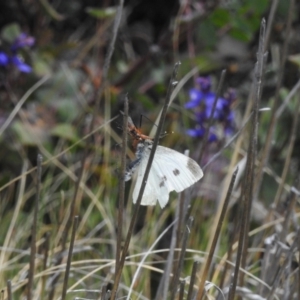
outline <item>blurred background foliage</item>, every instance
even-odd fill
[[[92,236],[96,226],[108,241],[105,247],[101,248],[101,256],[113,259],[114,222],[116,205],[121,129],[121,119],[113,121],[110,127],[101,128],[93,137],[93,144],[82,138],[89,133],[88,129],[98,97],[99,88],[103,82],[103,66],[112,32],[112,27],[116,14],[117,2],[109,0],[96,1],[92,0],[49,1],[13,0],[0,2],[0,146],[1,222],[2,233],[8,228],[22,188],[15,178],[36,164],[37,153],[41,152],[46,160],[60,155],[46,166],[43,175],[43,186],[40,217],[41,226],[40,237],[61,227],[74,187],[75,176],[79,169],[79,160],[85,149],[89,150],[84,179],[90,192],[80,195],[75,209],[82,219],[78,232],[80,236]],[[143,126],[146,133],[150,131],[162,106],[175,61],[181,61],[179,81],[187,75],[187,81],[178,93],[167,115],[166,130],[169,134],[160,143],[183,152],[186,147],[191,148],[191,156],[196,157],[201,146],[201,137],[192,137],[187,134],[187,129],[202,125],[196,112],[186,109],[185,104],[192,100],[190,94],[192,88],[200,90],[197,80],[210,74],[211,92],[215,92],[222,69],[227,69],[226,79],[221,93],[224,97],[229,88],[235,89],[236,97],[230,108],[234,113],[234,130],[228,137],[224,131],[218,131],[217,138],[208,146],[201,165],[208,162],[242,126],[242,117],[251,98],[251,87],[261,19],[269,16],[274,1],[262,0],[191,0],[187,1],[167,0],[126,0],[108,76],[108,82],[102,95],[94,126],[99,127],[123,110],[124,95],[128,93],[131,116],[138,126],[140,114],[152,121],[143,120]],[[255,222],[262,222],[275,196],[278,183],[273,173],[281,174],[285,161],[292,122],[299,97],[295,95],[284,110],[277,124],[268,167],[275,172],[264,177],[258,201],[260,203]],[[192,248],[205,249],[209,235],[210,216],[214,213],[216,205],[220,198],[219,186],[225,175],[235,145],[231,145],[207,170],[200,190],[195,196],[203,198],[194,207],[199,218],[194,225],[202,230],[193,237]],[[261,107],[271,107],[279,76],[282,48],[286,38],[286,25],[290,1],[279,0],[270,32]],[[281,105],[298,80],[300,63],[300,6],[297,1],[294,11],[284,75],[279,97]],[[138,251],[147,248],[147,241],[153,241],[157,236],[156,232],[143,237],[143,227],[146,223],[153,229],[170,223],[176,204],[171,202],[169,209],[161,212],[156,207],[153,213],[161,222],[153,225],[151,213],[143,208],[134,239]],[[34,196],[34,177],[29,175],[22,195],[23,199],[15,229],[23,224],[23,220],[32,215],[32,200]],[[292,185],[299,170],[300,132],[298,129],[286,183]],[[260,114],[259,149],[263,148],[270,119],[270,113],[265,112]],[[30,233],[18,233],[12,239],[16,248],[27,249]],[[17,276],[19,270],[16,266],[6,273],[6,278]],[[227,237],[220,246],[222,254],[226,251]],[[52,236],[53,245],[59,245],[59,238]],[[30,228],[29,219],[24,222],[23,230]],[[1,234],[0,245],[5,244],[5,234]],[[247,136],[241,148],[246,149]],[[97,251],[93,249],[93,256],[98,257]],[[232,224],[228,224],[228,231],[232,230]],[[155,287],[155,275],[151,283]],[[109,231],[102,229],[108,224]],[[224,126],[224,119],[218,120]],[[0,281],[2,287],[6,281]],[[131,208],[130,200],[127,209]]]

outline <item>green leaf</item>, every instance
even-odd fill
[[[59,118],[62,122],[67,122],[71,123],[78,115],[79,113],[79,109],[76,103],[74,103],[74,99],[68,98],[59,98],[59,102],[58,100],[55,104],[56,109],[57,107],[57,111]]]
[[[101,9],[89,7],[87,9],[86,7],[86,12],[90,15],[99,19],[103,19],[110,18],[114,16],[115,16],[116,12],[116,7],[110,7],[103,9]]]
[[[251,37],[251,35],[248,35],[250,34],[242,30],[236,29],[238,28],[232,28],[234,29],[230,30],[230,35],[234,38],[241,41],[246,42],[250,41]]]
[[[269,4],[269,1],[267,0],[248,0],[247,6],[256,14],[259,15],[263,14],[268,8]]]
[[[60,137],[73,142],[77,142],[79,139],[75,130],[73,126],[69,124],[65,123],[61,124],[59,124],[54,127],[51,131],[51,133],[52,135]]]
[[[235,38],[242,41],[249,41],[252,37],[253,33],[251,29],[251,27],[249,23],[246,19],[241,16],[238,16],[232,20],[231,25],[232,23],[232,28],[230,31],[230,35]]]
[[[13,43],[16,38],[21,34],[21,30],[19,25],[17,23],[13,23],[6,26],[2,29],[1,36],[3,39],[4,40],[10,43]]]
[[[39,139],[39,135],[37,134],[33,134],[31,130],[32,128],[27,128],[29,127],[23,124],[19,121],[17,121],[13,123],[12,128],[13,132],[17,135],[18,141],[23,145],[30,146],[34,146],[38,145]]]
[[[216,28],[212,22],[208,19],[203,21],[196,30],[197,38],[204,44],[206,48],[214,48],[218,41],[218,38],[216,32]]]
[[[228,11],[224,9],[220,8],[214,11],[211,16],[211,21],[212,19],[213,24],[220,28],[224,26],[230,22],[230,15]]]

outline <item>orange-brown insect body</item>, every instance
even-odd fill
[[[136,128],[131,118],[129,116],[128,118],[128,133],[129,133],[133,140],[133,146],[135,150],[136,148],[138,143],[142,142],[145,140],[153,140],[152,138],[146,135],[142,134],[140,130]]]

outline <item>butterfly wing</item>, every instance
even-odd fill
[[[193,159],[174,150],[162,146],[158,146],[155,154],[154,163],[154,168],[159,168],[164,175],[165,183],[168,188],[169,192],[173,191],[180,192],[186,189],[199,180],[203,177],[203,173],[200,167]]]
[[[169,196],[168,188],[164,185],[160,186],[161,177],[163,176],[157,168],[152,164],[149,174],[147,182],[143,195],[141,205],[156,205],[157,199],[162,208],[167,204]],[[144,153],[144,156],[138,168],[137,173],[137,177],[133,193],[133,203],[136,203],[142,182],[145,172],[148,161],[150,151],[149,153]]]
[[[144,205],[155,205],[157,200],[162,208],[167,204],[169,197],[169,193],[172,191],[180,192],[187,188],[202,178],[203,173],[199,165],[192,159],[174,150],[162,146],[158,146],[153,161],[144,193],[141,204]],[[136,203],[138,195],[142,182],[151,149],[147,148],[143,154],[143,158],[138,169],[136,182],[133,194],[133,202]]]

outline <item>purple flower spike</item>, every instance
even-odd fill
[[[25,47],[32,47],[35,42],[35,38],[32,37],[25,33],[21,33],[15,40],[11,46],[10,49],[10,53],[5,53],[7,52],[0,51],[0,66],[4,67],[6,66],[13,65],[18,68],[20,72],[26,73],[30,73],[32,70],[31,66],[27,65],[22,59],[22,58],[18,56],[18,50]]]
[[[194,89],[194,88],[189,91],[190,99],[190,101],[185,104],[185,108],[189,109],[194,108],[200,105],[201,102],[204,96],[204,94],[200,91],[198,89]]]
[[[185,108],[191,109],[195,109],[195,115],[197,124],[195,129],[190,129],[186,132],[189,136],[203,138],[213,107],[215,101],[216,95],[215,93],[210,91],[211,87],[211,80],[209,76],[205,77],[199,77],[197,80],[200,89],[192,88],[189,93],[190,101],[185,104]],[[233,135],[235,128],[235,124],[234,120],[235,116],[233,111],[231,110],[232,106],[231,104],[236,100],[236,93],[234,89],[228,89],[228,90],[223,98],[218,98],[216,105],[215,110],[213,117],[215,125],[220,123],[222,126],[224,135]],[[217,141],[221,136],[219,137],[220,134],[216,135],[214,127],[211,127],[209,132],[208,141],[213,142]]]
[[[30,73],[32,70],[32,68],[28,65],[23,62],[18,56],[13,56],[11,59],[13,64],[22,72],[26,73]]]
[[[9,63],[9,58],[7,54],[1,51],[0,54],[0,66],[7,66]]]
[[[211,142],[216,142],[218,139],[216,135],[217,134],[211,133],[210,133],[208,138],[208,142],[213,143]]]
[[[21,48],[27,47],[31,47],[33,46],[35,42],[35,38],[30,36],[25,33],[21,33],[16,39],[12,45],[11,48],[12,51],[14,52]]]
[[[229,105],[234,102],[237,98],[236,90],[232,88],[229,88],[225,94],[224,97],[229,103]]]
[[[200,129],[188,129],[186,132],[186,134],[192,137],[203,137],[205,132],[206,131],[202,128],[198,128]]]
[[[209,92],[211,87],[211,80],[210,76],[205,76],[207,77],[199,77],[196,81],[200,86],[200,90],[205,93]]]
[[[186,132],[186,134],[192,137],[194,137],[203,138],[205,133],[205,129],[203,128],[198,128],[194,129],[188,129]],[[211,128],[208,138],[208,142],[212,143],[218,140],[216,134],[212,132],[214,131]]]

